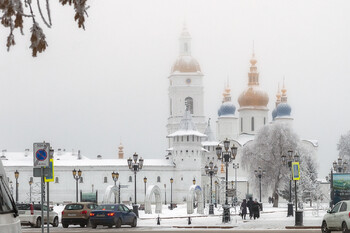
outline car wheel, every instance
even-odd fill
[[[92,227],[91,226],[90,218],[88,218],[86,226],[88,227]]]
[[[122,222],[120,218],[119,217],[116,223],[116,228],[120,228],[122,224]]]
[[[328,228],[327,224],[324,220],[321,227],[321,229],[322,233],[331,233],[331,232]]]
[[[136,227],[137,225],[137,220],[136,216],[133,220],[132,225],[131,223],[131,227]]]
[[[86,227],[85,226],[85,224],[81,223],[80,226],[82,228]]]
[[[349,231],[346,223],[344,221],[342,224],[342,232],[345,233],[349,233]]]
[[[52,225],[54,226],[52,227],[58,227],[59,224],[58,217],[55,217]]]
[[[112,225],[108,225],[108,228],[112,228],[114,226]]]
[[[39,216],[36,220],[36,225],[35,226],[36,228],[40,228],[42,223],[41,224],[41,219]]]
[[[91,222],[91,227],[94,229],[96,229],[97,225],[92,223]]]
[[[62,224],[63,228],[68,228],[69,224],[63,223]]]

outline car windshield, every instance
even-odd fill
[[[8,187],[5,182],[2,175],[1,177],[0,175],[0,214],[9,213],[9,212],[13,212],[17,213],[17,211],[13,198],[10,194],[9,188]]]
[[[65,209],[68,210],[79,210],[83,209],[83,205],[77,204],[70,204],[66,206]]]
[[[115,205],[100,205],[96,207],[95,210],[117,210],[117,206]]]

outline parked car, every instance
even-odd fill
[[[84,227],[90,225],[89,217],[90,219],[90,212],[98,205],[92,202],[81,202],[79,203],[75,203],[67,204],[62,212],[62,220],[61,220],[63,228],[67,228],[70,225],[80,225],[80,227]]]
[[[137,223],[137,217],[135,213],[126,206],[122,204],[107,204],[103,205],[100,205],[94,210],[90,213],[90,217],[91,227],[96,229],[97,225],[101,225],[108,226],[110,229],[114,224],[118,229],[122,225],[129,225],[132,227],[136,227]]]
[[[16,204],[18,210],[19,216],[21,223],[21,225],[29,225],[32,227],[41,227],[42,222],[41,215],[41,204],[38,204],[26,203],[24,204]],[[53,227],[57,227],[59,224],[58,214],[50,208],[49,213],[49,224],[52,224]],[[47,206],[45,205],[43,206],[44,214],[44,223],[47,223]]]
[[[321,229],[323,233],[330,233],[331,231],[335,231],[350,232],[349,230],[350,224],[350,201],[340,201],[330,210],[324,215],[322,223]]]

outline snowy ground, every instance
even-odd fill
[[[222,209],[220,208],[215,209],[215,216],[208,215],[208,206],[206,206],[205,213],[204,215],[196,214],[188,215],[186,206],[184,203],[173,210],[169,210],[167,206],[163,205],[162,213],[158,215],[161,219],[160,222],[160,226],[157,226],[157,220],[158,214],[154,214],[155,206],[152,206],[152,210],[153,214],[146,214],[141,209],[139,212],[140,217],[138,223],[138,227],[152,228],[163,227],[189,226],[188,223],[188,216],[191,216],[191,220],[192,222],[190,226],[205,226],[214,227],[227,226],[234,227],[238,229],[285,229],[286,226],[294,226],[295,222],[295,217],[287,217],[287,204],[282,202],[278,208],[273,208],[271,204],[264,203],[264,211],[262,211],[259,219],[253,220],[255,219],[250,220],[248,215],[247,220],[243,220],[238,214],[238,207],[236,215],[234,208],[231,208],[231,222],[226,224],[222,223]],[[327,208],[327,204],[322,204],[318,213],[315,207],[304,207],[304,211],[303,220],[304,226],[320,226],[323,216],[326,212]],[[64,207],[62,206],[55,206],[54,209],[58,214],[61,219],[61,213]]]

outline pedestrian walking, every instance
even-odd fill
[[[246,199],[243,199],[243,201],[240,208],[241,212],[242,219],[246,220],[244,219],[246,219],[247,209],[247,204]]]
[[[253,214],[252,208],[253,202],[252,197],[249,197],[249,199],[247,203],[247,206],[249,210],[249,214],[251,220],[253,216]]]
[[[255,199],[252,205],[252,210],[254,219],[255,219],[260,217],[260,205],[257,201],[257,199]]]

